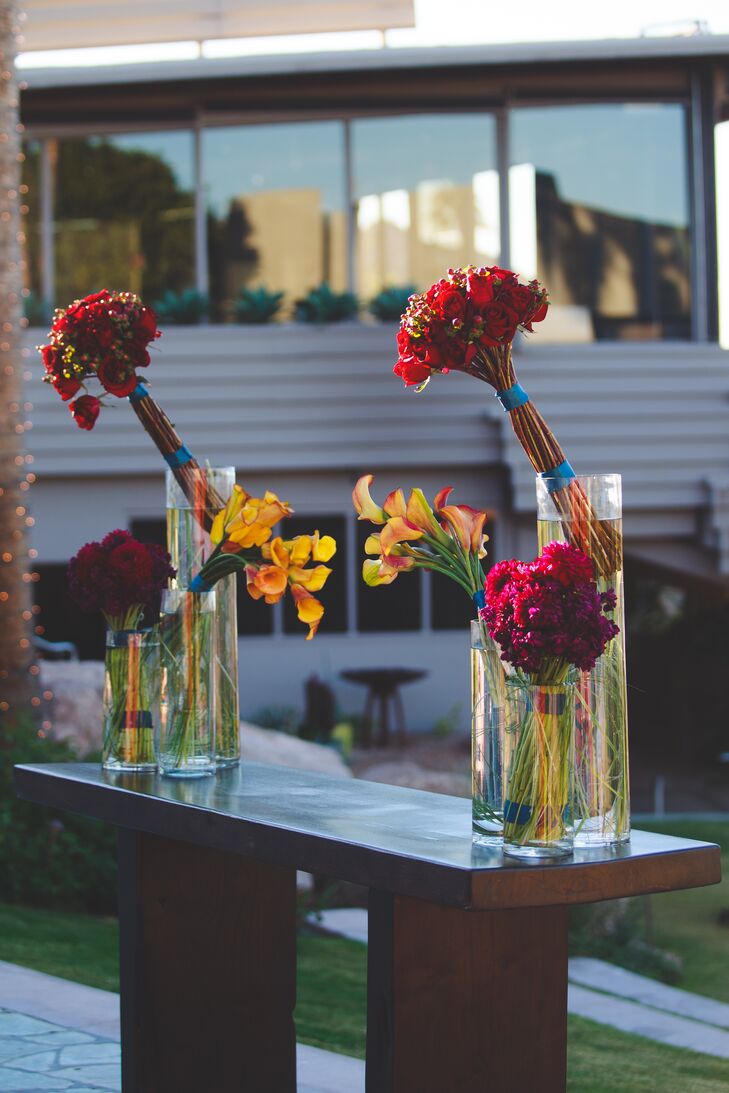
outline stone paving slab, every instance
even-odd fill
[[[720,1058],[729,1059],[729,1032],[701,1022],[660,1011],[614,995],[602,993],[570,983],[568,990],[568,1008],[569,1012],[633,1035],[638,1035],[668,1045]]]
[[[572,958],[569,963],[569,980],[579,985],[632,1000],[647,1006],[723,1028],[729,1029],[729,1005],[724,1003],[661,983],[598,959],[590,958]]]

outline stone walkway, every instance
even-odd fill
[[[117,994],[84,986],[0,961],[0,1093],[51,1093],[58,1090],[74,1093],[115,1093],[121,1090],[118,1002]],[[364,1063],[360,1060],[299,1044],[297,1048],[298,1093],[365,1093]]]

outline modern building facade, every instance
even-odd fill
[[[242,711],[246,716],[267,705],[301,705],[303,680],[314,671],[333,684],[344,711],[360,708],[363,695],[339,681],[338,671],[359,665],[425,667],[430,675],[404,695],[411,724],[425,729],[467,701],[467,605],[456,590],[411,574],[385,589],[367,590],[359,579],[363,531],[353,518],[349,493],[359,473],[376,473],[375,488],[454,485],[456,499],[491,511],[491,559],[535,550],[532,473],[489,389],[455,374],[438,380],[419,396],[403,390],[392,374],[395,326],[370,319],[318,328],[289,322],[293,302],[322,281],[367,300],[386,287],[425,287],[451,265],[498,262],[547,283],[553,304],[540,332],[517,349],[519,377],[554,428],[577,470],[622,472],[628,559],[722,587],[729,565],[729,357],[719,346],[716,136],[729,116],[729,38],[703,38],[378,52],[341,55],[255,58],[32,73],[22,103],[27,140],[29,319],[40,321],[49,308],[103,286],[134,289],[151,301],[192,288],[209,300],[208,323],[167,328],[149,370],[155,393],[196,455],[214,465],[234,463],[249,490],[269,486],[291,501],[302,524],[335,534],[341,545],[325,623],[315,641],[305,645],[294,617],[241,600]],[[57,588],[62,564],[83,542],[119,525],[153,533],[164,513],[160,459],[122,403],[89,434],[78,431],[35,367],[32,381],[35,533],[49,636],[66,637]],[[233,322],[239,290],[260,285],[285,293],[283,323],[249,328]]]

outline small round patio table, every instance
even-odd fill
[[[379,725],[377,742],[379,746],[388,746],[390,733],[390,720],[389,713],[391,704],[394,712],[398,744],[404,744],[406,737],[406,731],[403,707],[399,691],[400,686],[422,679],[428,674],[426,670],[420,669],[390,668],[343,669],[340,673],[341,677],[351,682],[363,685],[368,688],[363,715],[363,746],[370,747],[372,743],[372,717],[375,704],[379,703]]]

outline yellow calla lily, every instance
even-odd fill
[[[224,539],[228,526],[241,511],[249,496],[243,488],[236,484],[225,507],[216,516],[211,527],[210,536],[211,542],[217,546]]]
[[[444,533],[422,491],[415,487],[411,492],[407,504],[406,517],[409,522],[426,533],[437,538],[442,538]]]
[[[369,521],[376,524],[383,524],[388,520],[388,515],[383,508],[375,504],[370,494],[369,488],[374,479],[374,475],[370,474],[359,477],[352,494],[353,504],[359,519]]]

